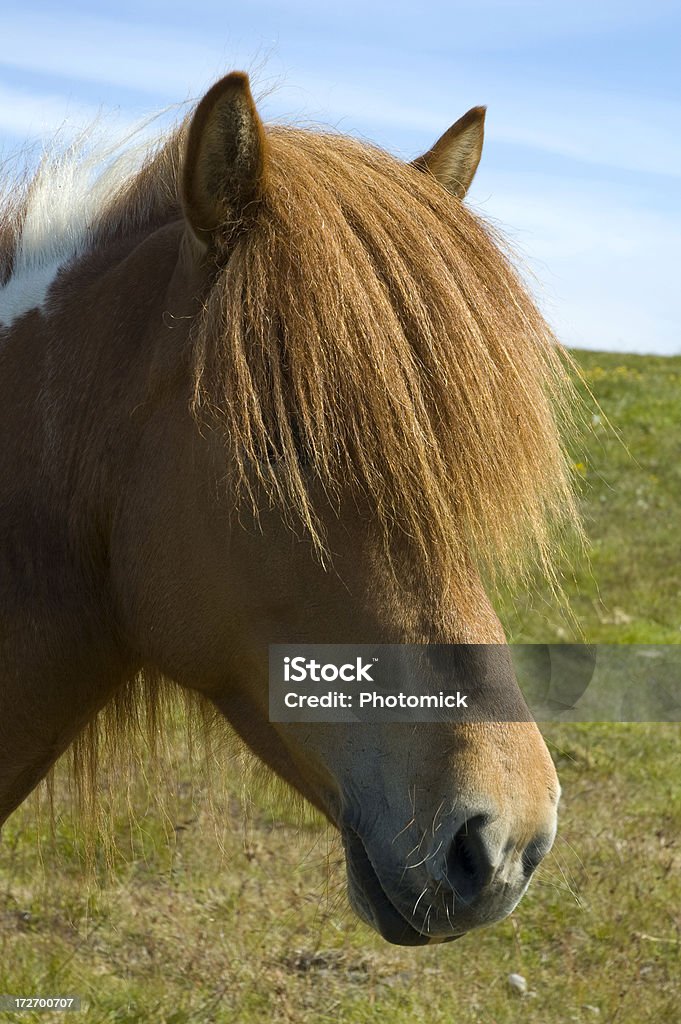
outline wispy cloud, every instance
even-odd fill
[[[258,59],[257,55],[229,42],[230,37],[212,34],[210,24],[146,24],[118,17],[75,14],[62,11],[58,14],[43,14],[32,22],[29,32],[25,17],[15,9],[13,13],[3,16],[1,65],[18,71],[52,75],[75,82],[100,83],[118,87],[127,98],[134,92],[153,97],[184,99],[199,92],[228,67],[247,65]]]
[[[0,101],[0,148],[11,149],[20,138],[49,135],[64,123],[80,128],[111,106],[118,110],[113,123],[124,125],[159,107],[199,96],[211,81],[233,66],[255,71],[256,85],[266,96],[261,109],[268,118],[320,122],[372,139],[409,158],[426,147],[470,105],[488,103],[487,149],[470,198],[486,215],[510,225],[540,279],[551,317],[565,341],[586,345],[669,351],[681,350],[674,269],[681,218],[678,181],[681,174],[681,101],[672,40],[681,28],[681,13],[675,0],[607,0],[549,4],[533,0],[480,0],[475,5],[436,0],[422,10],[406,0],[368,4],[363,0],[328,6],[308,0],[255,0],[247,5],[228,5],[222,0],[196,0],[190,11],[178,0],[105,0],[92,12],[65,0],[58,12],[40,0],[29,0],[3,14]]]
[[[485,179],[491,190],[477,210],[491,219],[509,238],[519,254],[529,283],[562,341],[569,345],[636,352],[681,353],[681,318],[679,314],[677,240],[681,235],[681,210],[662,212],[639,207],[632,200],[632,189],[613,189],[606,183],[576,185],[570,178],[543,180],[539,176],[495,173]]]
[[[28,139],[50,136],[63,127],[71,126],[77,130],[97,119],[102,110],[81,100],[76,100],[60,93],[30,92],[0,85],[0,131],[6,134]]]

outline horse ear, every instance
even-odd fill
[[[242,72],[233,72],[216,83],[201,100],[193,116],[188,133],[183,172],[183,205],[186,218],[195,236],[204,243],[210,244],[219,228],[229,232],[243,221],[249,207],[256,203],[263,193],[266,161],[266,142],[264,129],[250,91],[248,76]]]
[[[472,108],[457,121],[443,134],[429,151],[413,161],[413,165],[420,170],[431,173],[444,187],[459,199],[463,199],[469,188],[478,166],[481,157],[484,135],[484,124],[486,108],[482,106]]]

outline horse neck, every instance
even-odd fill
[[[142,419],[161,391],[178,382],[183,349],[172,315],[186,300],[172,295],[172,283],[177,284],[178,249],[182,235],[181,227],[173,223],[142,239],[127,239],[87,256],[58,276],[44,308],[27,312],[0,340],[0,428],[6,441],[0,456],[0,480],[12,482],[13,490],[29,504],[49,500],[53,514],[73,520],[101,515],[112,503]]]

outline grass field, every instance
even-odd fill
[[[54,834],[32,800],[9,819],[0,849],[0,992],[81,995],[91,1022],[192,1022],[380,1024],[479,1024],[591,1022],[626,1024],[677,1024],[681,1019],[681,738],[678,724],[548,726],[544,731],[558,768],[564,791],[559,839],[518,910],[506,922],[445,947],[406,949],[389,946],[356,920],[344,904],[344,875],[338,842],[310,813],[305,816],[274,795],[246,795],[238,758],[229,761],[212,799],[181,743],[152,802],[144,777],[114,803],[116,851],[106,859],[99,849],[86,880],[83,843],[68,814],[64,774],[54,782],[57,817]],[[601,409],[587,408],[584,433],[573,451],[591,549],[566,581],[573,617],[558,611],[549,595],[540,591],[503,602],[502,615],[514,640],[548,642],[577,636],[593,642],[681,643],[681,359],[578,353],[577,358]],[[525,976],[529,991],[519,996],[507,983],[511,971]],[[43,1012],[41,1021],[63,1019]],[[6,1019],[30,1020],[28,1013]]]

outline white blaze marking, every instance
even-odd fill
[[[14,274],[7,284],[0,290],[0,325],[7,327],[26,312],[43,305],[50,287],[64,261],[55,260],[50,263],[32,267],[16,268]]]
[[[12,276],[0,290],[0,326],[8,326],[29,310],[44,308],[51,287],[61,269],[89,251],[92,245],[93,229],[112,196],[123,187],[140,168],[153,146],[148,137],[140,143],[139,136],[145,125],[112,143],[103,141],[91,147],[93,129],[86,131],[64,154],[47,153],[30,185],[24,221],[16,246]],[[120,148],[136,136],[135,144],[125,150]]]

